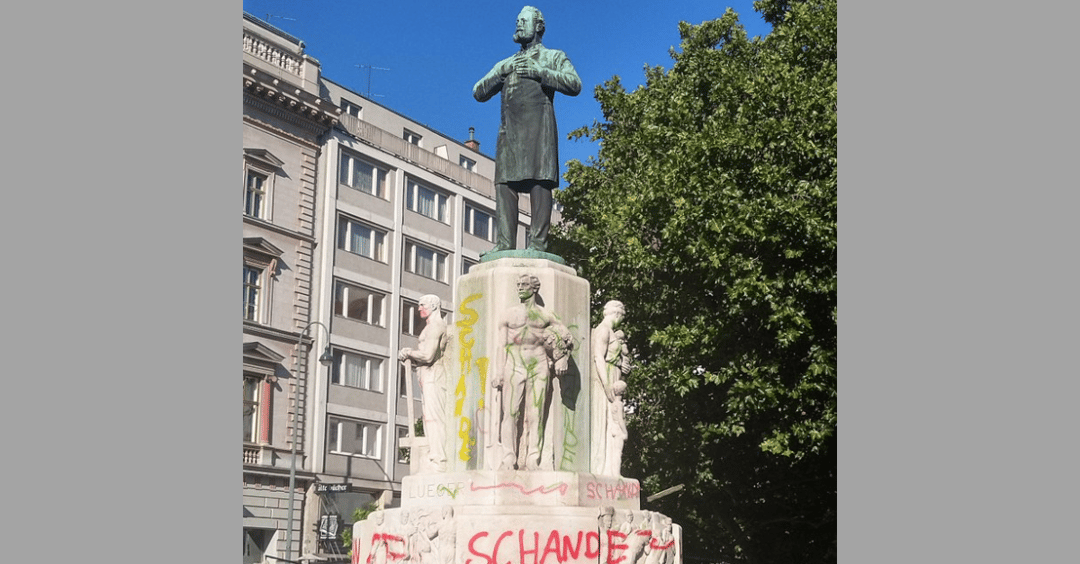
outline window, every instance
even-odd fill
[[[332,383],[377,392],[383,392],[383,359],[373,357],[365,355],[336,350],[332,374]]]
[[[403,300],[401,314],[401,332],[407,335],[418,336],[426,324],[425,320],[421,317],[419,312],[418,303],[408,300]]]
[[[254,377],[244,376],[243,418],[244,436],[243,441],[253,443],[258,441],[258,421],[259,391],[261,379]]]
[[[244,148],[244,215],[270,221],[271,201],[273,182],[276,172],[284,165],[284,161],[279,159],[265,149],[251,148]]]
[[[412,273],[441,282],[446,282],[446,254],[408,241],[405,250],[405,270]]]
[[[448,199],[446,195],[423,186],[409,179],[407,186],[406,195],[408,209],[443,223],[448,223],[447,214]]]
[[[477,265],[478,262],[467,259],[463,259],[462,274],[467,274],[473,266]]]
[[[339,248],[380,262],[386,262],[385,253],[385,233],[356,221],[342,217],[339,222]]]
[[[408,130],[403,130],[403,137],[407,143],[414,144],[412,145],[420,146],[420,142],[422,138],[419,134],[412,132]]]
[[[464,225],[465,231],[475,236],[490,242],[495,242],[495,230],[493,215],[467,204],[465,210]]]
[[[359,119],[361,116],[361,107],[348,101],[343,99],[341,102],[341,106],[343,113],[354,116]]]
[[[244,260],[243,265],[243,320],[259,323],[266,323],[270,317],[272,288],[272,282],[277,270],[283,251],[261,237],[246,237],[243,241]]]
[[[475,172],[476,161],[468,158],[463,155],[459,155],[459,164],[464,168],[470,171]]]
[[[340,161],[339,182],[356,189],[384,199],[387,192],[387,171],[360,159],[342,150]]]
[[[338,282],[335,291],[334,314],[377,326],[383,326],[383,319],[382,315],[384,295],[379,293],[342,282]]]
[[[412,392],[414,401],[422,401],[422,392],[420,385],[418,374],[416,371],[416,367],[414,364],[411,369],[412,385]],[[399,395],[402,398],[407,398],[407,391],[405,376],[405,364],[399,364],[399,381],[398,385]]]
[[[377,423],[351,420],[330,416],[328,434],[329,448],[331,453],[352,455],[370,458],[379,458],[381,446],[382,425]]]
[[[261,219],[266,219],[266,206],[268,182],[268,175],[249,169],[247,173],[245,196],[245,209],[244,213],[249,216]]]
[[[397,454],[398,452],[397,462],[406,464],[410,462],[410,449],[401,445],[402,439],[408,438],[408,429],[404,426],[397,426]]]
[[[243,268],[243,302],[244,320],[257,322],[261,321],[260,316],[260,306],[261,290],[263,273],[262,269],[251,266],[245,264]]]

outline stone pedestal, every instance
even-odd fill
[[[557,316],[573,335],[574,345],[567,374],[558,378],[552,378],[545,408],[546,417],[541,468],[551,470],[590,472],[589,441],[591,387],[589,383],[589,282],[575,275],[574,269],[549,260],[529,258],[504,258],[475,266],[458,281],[459,300],[454,313],[453,341],[448,352],[447,370],[451,376],[447,438],[448,472],[499,468],[502,453],[496,451],[495,428],[499,399],[490,384],[499,347],[497,326],[500,315],[519,304],[517,282],[522,275],[536,276],[541,283],[537,303]]]
[[[449,505],[410,509],[402,508],[385,510],[354,526],[353,564],[385,564],[393,562],[446,564],[681,564],[681,528],[662,515],[647,511],[590,507],[526,505],[505,505]]]
[[[353,564],[681,564],[681,528],[665,516],[640,509],[640,484],[634,479],[598,475],[591,454],[595,387],[591,375],[589,283],[561,262],[530,254],[506,251],[475,266],[459,280],[450,341],[442,362],[449,377],[446,420],[446,472],[426,470],[403,478],[401,507],[378,511],[354,526]],[[566,327],[573,342],[566,374],[551,378],[543,408],[544,426],[539,469],[508,468],[504,449],[496,440],[501,397],[491,385],[500,346],[505,347],[498,328],[507,311],[523,305],[517,284],[522,275],[534,276],[541,282],[535,303],[554,315]]]
[[[611,506],[620,509],[638,509],[640,505],[640,487],[637,480],[573,472],[543,471],[472,471],[452,473],[437,473],[405,477],[402,482],[402,508],[426,508],[445,505],[520,505],[590,507]]]

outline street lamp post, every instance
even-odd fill
[[[298,338],[297,351],[297,368],[296,372],[297,378],[293,400],[294,420],[292,434],[291,459],[289,481],[289,493],[287,515],[286,546],[286,558],[292,559],[292,540],[295,488],[296,471],[297,435],[300,422],[299,417],[299,390],[301,373],[306,377],[306,367],[307,353],[303,352],[302,342],[311,327],[317,325],[323,328],[327,337],[327,343],[323,353],[318,360],[324,366],[328,366],[334,361],[329,344],[330,336],[328,328],[320,322],[314,320],[305,327]],[[303,362],[300,360],[303,355]]]

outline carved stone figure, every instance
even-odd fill
[[[557,187],[559,178],[558,137],[553,102],[555,92],[575,97],[581,90],[581,81],[567,56],[561,51],[546,48],[541,42],[546,26],[542,13],[533,6],[525,6],[518,15],[513,40],[521,46],[518,53],[497,63],[474,87],[473,94],[476,101],[483,102],[502,91],[501,124],[497,140],[495,172],[497,233],[496,245],[492,252],[515,249],[517,227],[518,193],[530,193],[532,217],[527,249],[542,251],[546,248],[552,204],[551,190]]]
[[[413,556],[416,551],[412,537],[413,533],[415,527],[410,519],[411,515],[407,510],[402,509],[398,514],[398,522],[393,532],[396,537],[400,539],[402,552],[396,553],[392,559],[401,559],[407,562],[414,561]]]
[[[616,476],[621,476],[621,465],[623,446],[628,435],[625,420],[625,412],[622,397],[626,387],[625,381],[619,379],[613,385],[614,400],[609,404],[607,434],[607,441],[605,456],[605,463],[602,474]]]
[[[370,514],[374,524],[369,555],[369,564],[386,564],[387,560],[388,545],[384,536],[386,532],[384,525],[384,513],[381,509]],[[362,539],[365,543],[368,539]]]
[[[674,549],[670,545],[673,538],[670,519],[660,514],[654,514],[652,520],[651,531],[652,537],[645,549],[645,555],[644,564],[662,564],[665,562],[669,562],[673,559]]]
[[[432,470],[446,471],[446,440],[448,380],[447,371],[443,364],[443,356],[449,341],[446,322],[441,313],[441,301],[439,297],[429,294],[420,298],[418,308],[420,316],[427,321],[419,336],[418,349],[404,348],[399,352],[399,360],[403,362],[407,360],[412,361],[416,366],[422,392],[422,404],[424,435],[428,440],[428,459]]]
[[[427,525],[428,515],[417,512],[414,516],[411,522],[407,524],[406,545],[407,561],[411,564],[429,564],[432,560],[431,556],[433,548]]]
[[[614,506],[602,506],[599,518],[599,525],[600,531],[605,531],[614,529],[613,525],[615,510]]]
[[[456,524],[454,520],[454,514],[452,506],[444,506],[442,514],[442,518],[438,523],[436,527],[436,534],[438,550],[438,560],[439,564],[453,564],[456,556]]]
[[[625,516],[623,521],[619,524],[617,529],[620,533],[627,534],[627,535],[633,531],[633,524],[634,514],[633,510],[625,510]]]
[[[650,513],[646,511],[642,511],[636,526],[631,523],[634,515],[628,515],[628,526],[632,533],[628,535],[628,548],[626,552],[628,564],[644,564],[646,559],[648,546],[651,540]]]
[[[500,390],[501,406],[498,441],[501,446],[503,469],[541,469],[541,455],[544,438],[543,433],[547,411],[552,372],[559,378],[567,373],[569,366],[569,356],[573,346],[572,336],[556,315],[536,303],[536,295],[540,287],[540,281],[536,276],[522,275],[517,282],[518,294],[521,304],[503,312],[496,327],[498,348],[495,363],[495,376],[491,381],[492,387]],[[553,467],[553,459],[542,466]]]
[[[625,390],[625,384],[622,380],[623,375],[629,372],[631,361],[623,332],[617,329],[625,314],[625,308],[621,301],[612,300],[605,304],[603,320],[593,329],[591,337],[592,365],[592,372],[603,392],[607,407],[603,410],[604,416],[597,419],[600,428],[594,429],[594,433],[598,438],[592,461],[593,470],[605,475],[620,475],[622,446],[626,436],[625,422],[621,390]],[[616,394],[616,386],[621,383],[620,392]]]
[[[661,521],[661,532],[659,542],[660,547],[662,547],[662,552],[659,560],[660,564],[672,564],[674,561],[675,553],[673,529],[673,523],[671,519],[665,516]]]

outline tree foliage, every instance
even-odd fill
[[[646,85],[629,93],[616,77],[595,89],[605,120],[570,134],[600,141],[599,153],[587,163],[569,162],[566,189],[557,194],[563,217],[552,247],[592,281],[596,313],[608,299],[621,299],[628,307],[624,327],[637,360],[627,392],[629,438],[625,449],[624,474],[641,478],[646,493],[683,483],[686,489],[651,505],[683,524],[687,561],[818,562],[835,561],[836,440],[837,60],[836,1],[762,0],[754,7],[774,29],[765,37],[748,38],[734,11],[700,25],[679,24],[681,44],[671,69],[645,68]]]

